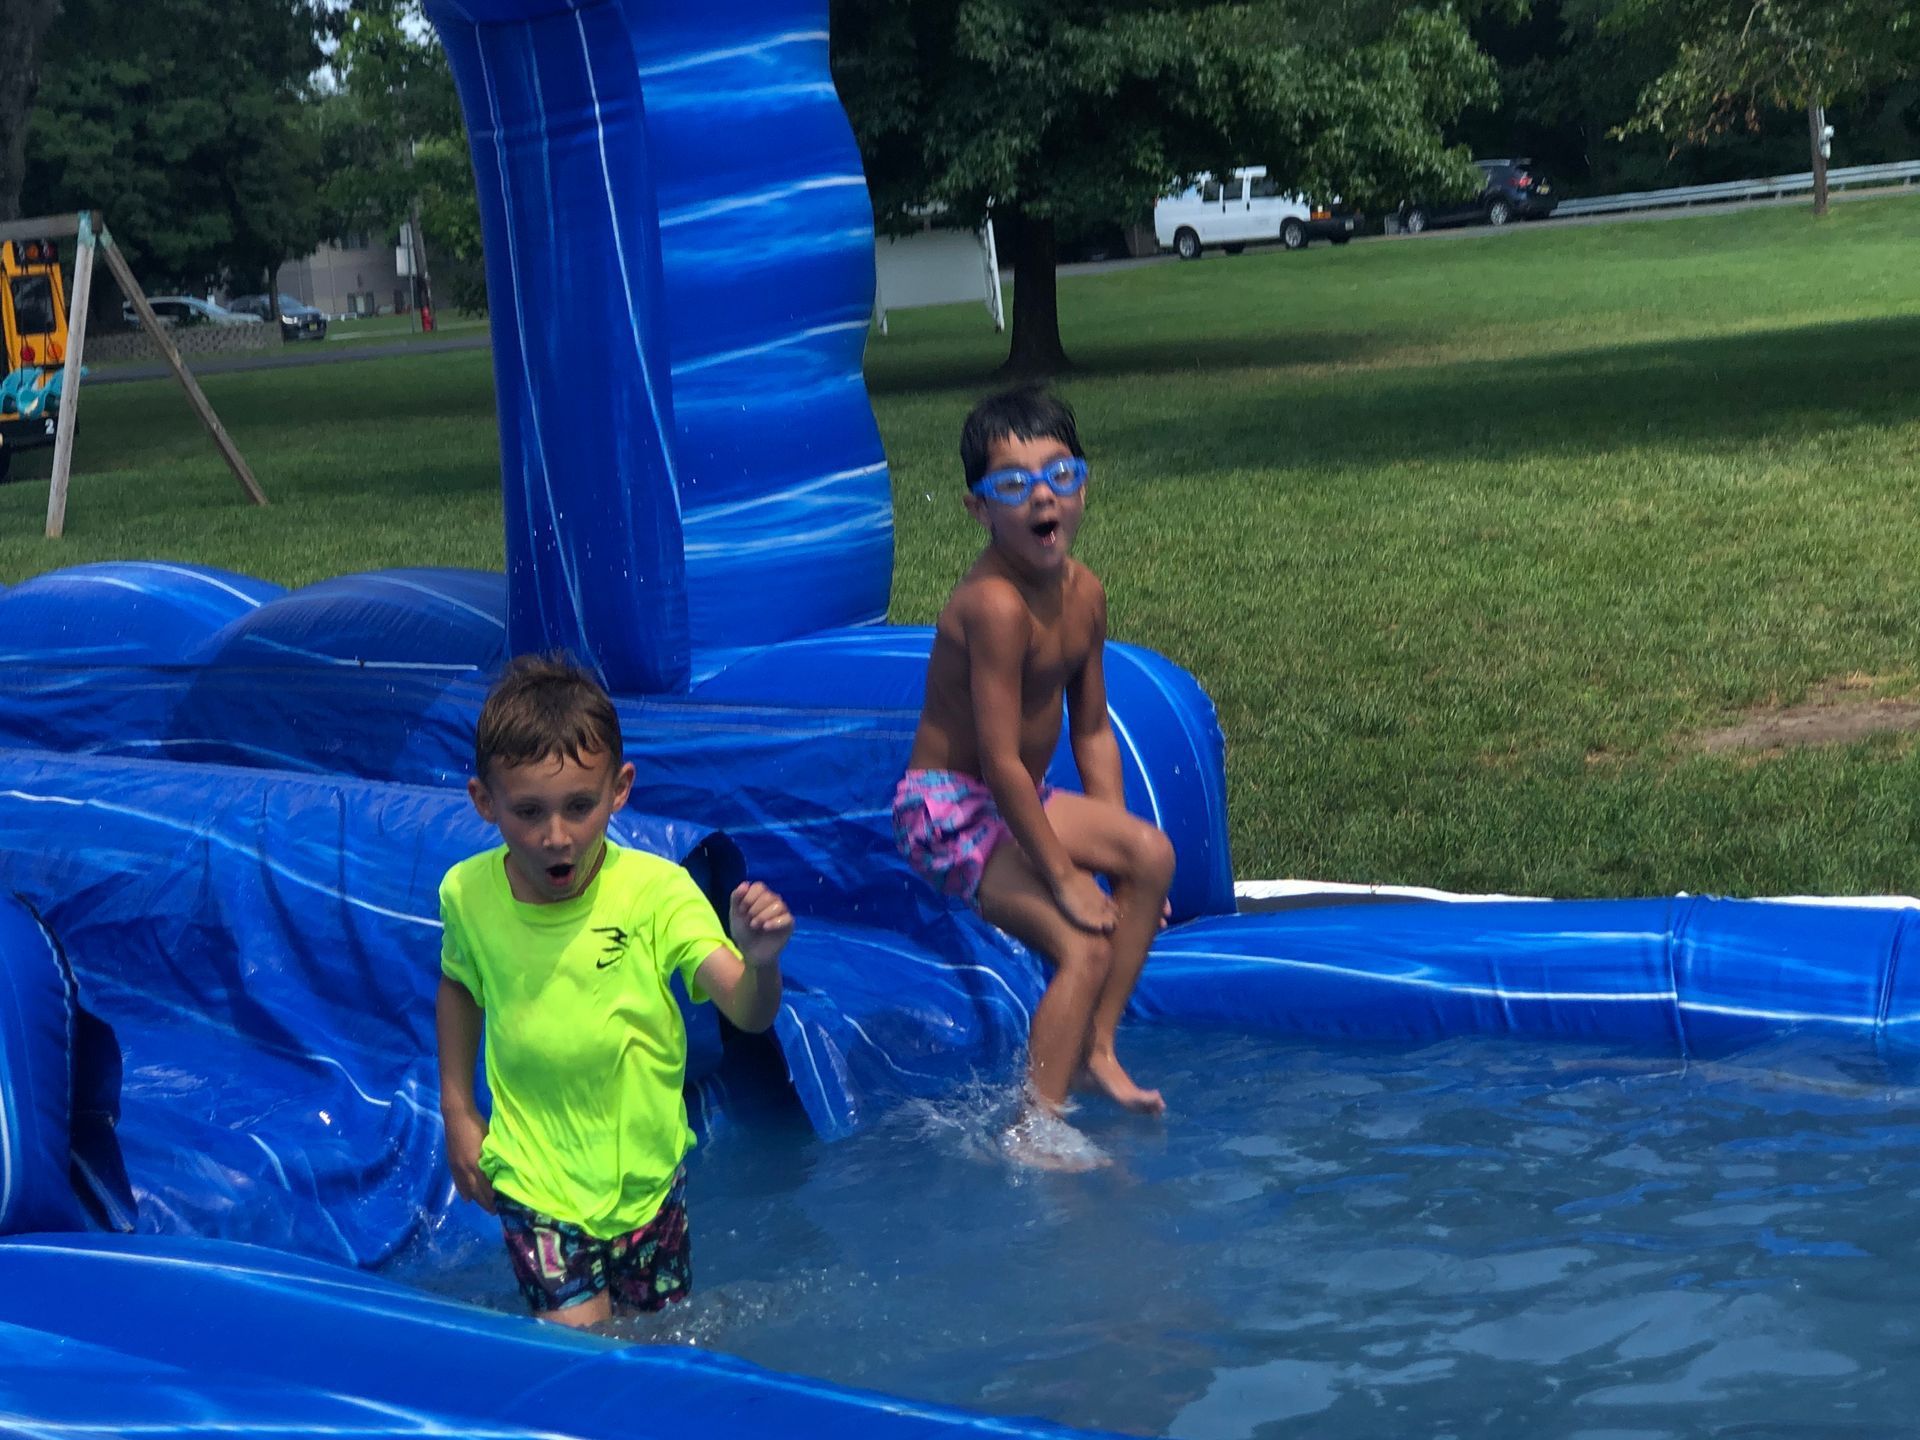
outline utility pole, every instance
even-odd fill
[[[420,218],[419,203],[417,197],[411,203],[409,219],[414,305],[420,316],[422,333],[431,333],[435,328],[429,271]]]

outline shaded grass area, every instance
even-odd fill
[[[1078,367],[1061,387],[1079,409],[1096,472],[1082,554],[1108,581],[1116,635],[1167,652],[1200,676],[1228,734],[1236,871],[1560,894],[1845,892],[1920,888],[1920,770],[1909,735],[1778,754],[1702,754],[1689,738],[1752,707],[1800,700],[1837,675],[1872,675],[1875,696],[1920,690],[1920,499],[1920,272],[1911,261],[1920,208],[1906,198],[1842,206],[1821,223],[1800,210],[1276,252],[1062,279],[1063,330]],[[38,540],[45,483],[0,487],[0,584],[58,563],[130,556],[200,560],[295,583],[379,564],[500,565],[498,469],[487,355],[476,352],[211,378],[206,386],[276,504],[249,511],[175,392],[155,383],[88,395],[68,540],[56,548]],[[1005,350],[976,307],[893,314],[867,365],[894,476],[898,533],[894,618],[928,621],[978,545],[958,502],[957,426]]]

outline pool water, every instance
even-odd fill
[[[1159,1124],[1087,1104],[1078,1118],[1115,1163],[1090,1177],[1014,1170],[993,1143],[1006,1098],[982,1093],[896,1115],[871,1132],[828,1146],[798,1121],[723,1135],[690,1162],[696,1295],[685,1307],[623,1328],[633,1338],[721,1349],[768,1366],[903,1395],[1084,1426],[1202,1440],[1247,1436],[1561,1436],[1592,1440],[1906,1433],[1920,1414],[1920,1094],[1823,1072],[1791,1076],[1756,1065],[1690,1066],[1477,1039],[1414,1051],[1333,1047],[1172,1029],[1130,1030],[1122,1047],[1140,1079],[1165,1087],[1171,1114]],[[520,1308],[500,1250],[476,1247],[412,1262],[401,1278],[504,1310]]]

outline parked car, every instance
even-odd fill
[[[253,325],[263,323],[259,316],[238,313],[200,298],[189,296],[149,296],[148,303],[161,323],[169,328],[205,325]],[[125,301],[122,308],[123,319],[130,326],[138,326],[139,319],[131,301]]]
[[[278,296],[281,329],[284,341],[326,339],[328,322],[325,313],[285,293]],[[226,308],[237,313],[255,316],[265,321],[271,313],[270,297],[263,295],[249,295],[230,300]]]
[[[1483,185],[1477,194],[1453,200],[1414,200],[1402,204],[1399,213],[1402,230],[1416,234],[1436,226],[1484,222],[1497,228],[1515,219],[1543,219],[1551,214],[1559,201],[1549,178],[1537,171],[1529,158],[1473,161],[1483,175]]]
[[[1196,184],[1155,204],[1154,231],[1160,247],[1173,249],[1182,259],[1197,259],[1206,248],[1219,248],[1236,255],[1250,243],[1278,243],[1290,250],[1302,249],[1313,239],[1324,238],[1344,245],[1360,228],[1363,217],[1346,206],[1311,203],[1298,194],[1283,192],[1263,166],[1238,167],[1224,180],[1203,174]]]

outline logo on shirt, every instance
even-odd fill
[[[601,958],[595,961],[597,969],[606,969],[619,962],[624,956],[629,939],[628,932],[620,927],[595,927],[593,933],[604,937],[604,946]]]

